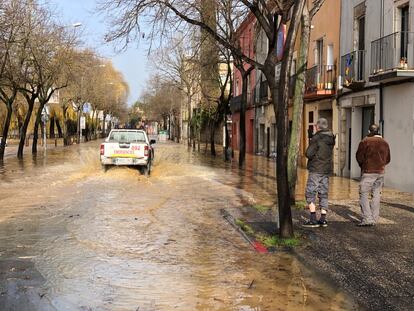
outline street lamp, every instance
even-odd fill
[[[46,125],[49,120],[49,110],[47,106],[44,106],[42,112],[41,119],[43,123],[43,142],[44,148],[46,151],[47,147],[47,140],[46,129]]]
[[[69,27],[77,28],[82,26],[82,23],[81,22],[77,22],[75,23],[61,26],[63,27],[61,28],[71,28]]]

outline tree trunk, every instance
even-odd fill
[[[176,127],[177,139],[177,143],[180,143],[181,131],[180,124],[179,126],[179,121],[176,117],[176,125],[177,123]]]
[[[193,134],[191,122],[192,119],[191,114],[192,113],[191,108],[191,97],[188,97],[188,104],[187,102],[188,108],[187,126],[187,132],[188,146],[191,147],[192,143]]]
[[[171,117],[169,114],[168,119],[168,131],[169,139],[170,141],[172,136],[171,125]]]
[[[64,146],[68,146],[70,144],[69,141],[68,128],[67,123],[67,119],[66,114],[68,107],[63,107],[63,126],[63,136]]]
[[[49,126],[50,138],[55,138],[55,119],[56,121],[55,117],[51,117],[50,120]]]
[[[78,106],[77,117],[77,144],[80,144],[81,142],[82,131],[81,126],[81,109],[83,108],[79,107]]]
[[[298,158],[302,126],[303,106],[303,99],[305,88],[305,76],[307,65],[308,51],[310,39],[310,19],[307,5],[305,5],[302,16],[302,25],[300,47],[297,63],[297,72],[294,96],[293,111],[291,135],[290,139],[288,155],[288,173],[289,187],[291,199],[291,203],[295,203]]]
[[[210,118],[206,126],[205,131],[205,153],[206,155],[208,151],[208,147],[210,139],[210,128],[211,120]]]
[[[279,234],[281,238],[290,238],[294,236],[293,228],[288,179],[287,169],[288,157],[288,140],[289,120],[288,111],[289,89],[289,77],[291,70],[293,51],[299,26],[300,20],[306,0],[299,0],[295,2],[286,41],[281,69],[281,75],[279,83],[279,93],[277,90],[277,84],[275,78],[273,65],[264,72],[271,88],[272,100],[276,116],[277,132],[277,157],[276,164],[277,186],[277,191],[279,218]],[[276,51],[270,51],[271,54]]]
[[[57,117],[55,120],[58,133],[58,137],[61,138],[63,137],[62,129],[60,125],[60,121]]]
[[[210,139],[211,155],[215,157],[216,156],[215,141],[215,134],[217,123],[215,119],[217,119],[214,117],[212,124],[210,128]]]
[[[7,108],[7,112],[5,121],[4,122],[2,137],[0,145],[0,160],[2,161],[4,158],[5,150],[8,134],[12,116],[12,104],[14,100],[6,104]]]
[[[39,126],[41,122],[41,117],[44,106],[44,104],[40,103],[39,106],[36,116],[34,127],[34,132],[32,146],[32,154],[37,154],[38,135]]]
[[[35,99],[37,97],[32,97],[26,96],[25,95],[28,106],[28,110],[25,117],[21,131],[20,135],[20,139],[18,149],[17,157],[21,159],[23,156],[24,148],[26,139],[27,131],[32,115],[34,109]]]
[[[95,135],[96,139],[98,138],[98,134],[99,122],[99,115],[98,110],[96,110],[95,119]]]
[[[245,117],[247,104],[248,82],[248,74],[244,73],[242,75],[242,92],[240,112],[239,129],[239,167],[242,168],[244,164],[245,160],[246,148],[246,126]]]
[[[201,148],[201,130],[199,127],[197,130],[197,144],[198,152],[200,152]]]
[[[103,114],[103,118],[102,129],[103,137],[106,137],[106,119],[107,113],[104,112]]]
[[[196,131],[195,126],[192,126],[192,142],[193,150],[197,149],[196,148]]]

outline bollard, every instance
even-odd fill
[[[57,138],[55,138],[55,146],[56,148],[58,143],[57,142]]]

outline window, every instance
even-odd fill
[[[363,2],[355,7],[354,10],[354,43],[355,41],[354,49],[357,50],[365,50],[365,23],[366,7],[365,2]]]
[[[401,20],[401,24],[400,29],[401,27],[401,47],[400,56],[401,60],[407,61],[408,51],[408,44],[409,24],[409,7],[408,5],[403,7],[400,10]]]
[[[113,132],[112,132],[109,138],[109,141],[114,141],[126,143],[137,142],[145,142],[145,136],[143,132],[127,131],[115,131]]]
[[[308,116],[308,123],[312,123],[313,125],[314,121],[314,113],[313,111],[309,111]]]
[[[370,125],[374,124],[375,118],[375,108],[374,106],[370,106],[368,107],[363,107],[362,110],[362,138],[363,138],[368,134]]]
[[[321,39],[316,41],[315,56],[315,64],[318,65],[318,66],[320,69],[323,64],[323,39]],[[321,72],[320,70],[319,72]]]
[[[357,32],[358,40],[358,50],[365,50],[365,15],[361,15],[363,16],[359,17],[357,22],[358,28],[358,34]]]
[[[327,47],[327,62],[326,64],[329,70],[332,70],[334,65],[334,48],[333,44],[329,44]]]

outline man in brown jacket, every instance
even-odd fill
[[[390,161],[390,151],[388,143],[379,135],[379,125],[374,124],[369,127],[369,134],[360,143],[356,154],[356,158],[361,168],[362,174],[360,185],[360,204],[362,215],[362,220],[357,226],[372,226],[378,221],[382,186],[383,188],[385,167]],[[373,195],[370,203],[369,199],[369,194]]]

